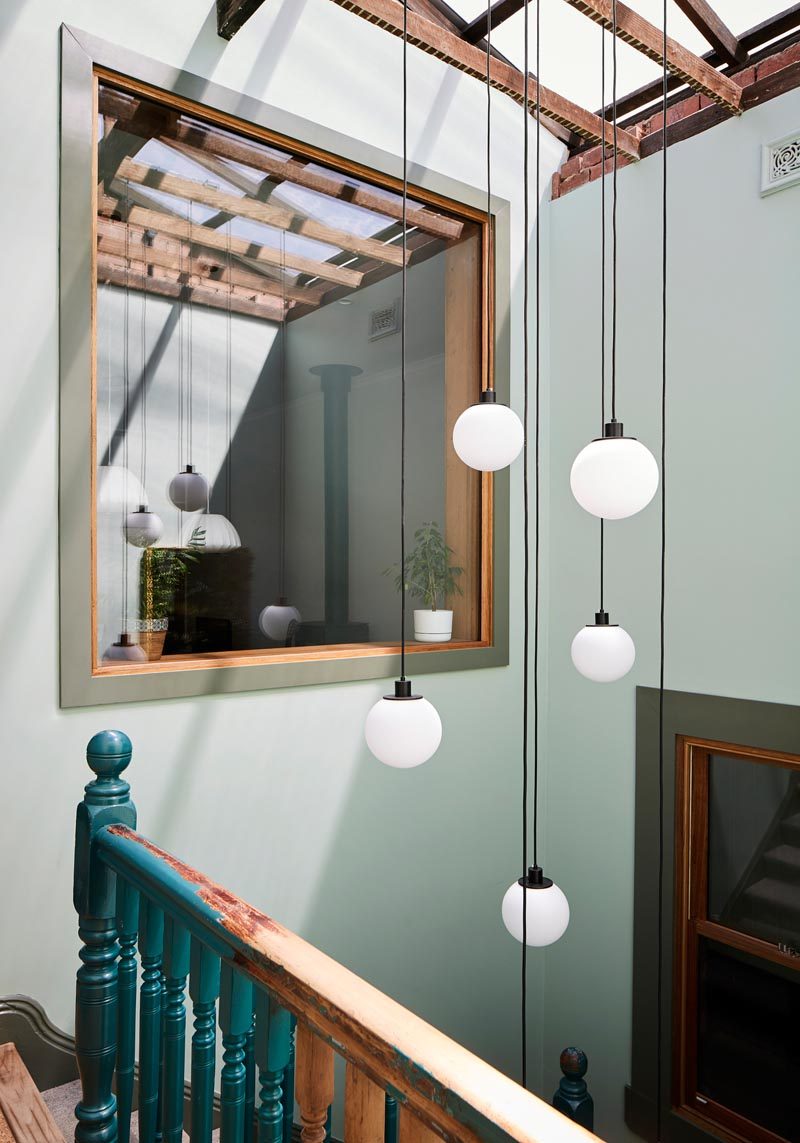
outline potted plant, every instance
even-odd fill
[[[405,590],[413,597],[420,600],[424,606],[414,610],[414,638],[421,642],[445,642],[451,640],[453,611],[444,607],[449,596],[463,593],[457,579],[463,574],[463,568],[451,564],[452,550],[445,542],[436,522],[427,522],[414,532],[415,547],[406,557],[404,575],[397,571],[395,582],[398,591]],[[396,565],[383,574],[388,574],[396,569]]]
[[[187,549],[178,549],[166,547],[150,547],[144,550],[140,566],[140,614],[138,625],[141,645],[150,661],[155,661],[161,658],[169,624],[169,618],[174,609],[175,594],[183,582],[191,563],[197,562],[194,552],[202,542],[195,529]]]

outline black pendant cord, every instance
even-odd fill
[[[662,372],[661,399],[661,506],[660,603],[659,711],[658,718],[659,750],[659,772],[658,776],[659,804],[658,860],[657,981],[657,1141],[661,1142],[663,1101],[662,1082],[663,985],[663,915],[665,848],[664,827],[664,771],[665,767],[664,724],[666,577],[666,431],[667,363],[667,284],[668,160],[667,118],[669,83],[667,65],[667,0],[663,2],[663,74],[662,105],[663,126],[662,237]]]
[[[178,310],[178,425],[179,431],[178,435],[179,449],[178,468],[181,472],[184,468],[184,324],[185,297],[184,262],[184,243],[179,241],[179,281]],[[180,517],[182,521],[182,510],[179,508]]]
[[[613,129],[613,168],[612,191],[612,340],[611,363],[611,412],[612,420],[616,420],[616,396],[617,328],[617,258],[618,146],[617,79],[617,0],[612,0],[612,107]]]
[[[231,517],[232,443],[232,292],[233,288],[232,275],[232,265],[230,220],[228,226],[227,258],[228,280],[227,307],[226,342],[226,441],[225,474],[226,519],[230,522]]]
[[[125,241],[125,284],[123,322],[123,336],[124,340],[123,361],[123,482],[122,509],[122,567],[121,571],[122,595],[121,619],[122,623],[122,634],[128,634],[128,557],[126,533],[126,522],[129,506],[129,411],[130,381],[129,358],[129,319],[130,297],[129,279],[130,271],[130,227],[126,224]],[[125,217],[129,219],[129,184],[126,179],[125,203],[126,211]]]
[[[406,314],[407,292],[407,257],[408,251],[407,228],[408,182],[408,0],[404,0],[403,13],[402,109],[402,144],[403,166],[402,199],[402,228],[403,232],[402,251],[401,330],[401,461],[400,506],[401,574],[402,579],[401,602],[401,681],[405,681],[406,641],[405,631],[406,623],[406,513],[405,509],[406,457],[406,349],[407,327]]]
[[[193,300],[192,291],[190,287],[193,225],[193,201],[189,200],[189,236],[188,251],[189,263],[186,288],[188,292],[188,348],[187,399],[187,445],[188,463],[193,464],[193,356],[194,350],[193,327]]]
[[[280,333],[280,482],[279,526],[280,542],[279,581],[279,599],[283,600],[285,596],[286,550],[286,380],[286,348],[285,341],[288,329],[286,287],[286,254],[285,231],[281,231],[281,244],[282,322]]]
[[[487,1],[486,66],[487,120],[486,146],[487,190],[487,204],[486,209],[488,233],[487,275],[490,295],[493,296],[494,272],[494,242],[493,238],[491,162],[492,118],[491,55],[492,11],[492,0]],[[487,337],[486,348],[486,389],[490,392],[494,390],[494,380],[492,372],[490,346]]]
[[[605,171],[606,148],[605,141],[605,124],[603,124],[603,137],[601,142],[601,325],[600,365],[601,383],[601,412],[600,435],[603,436],[606,414],[606,216]],[[604,539],[604,520],[600,518],[600,560],[599,575],[600,597],[600,612],[604,612],[604,584],[605,562]],[[601,26],[601,107],[605,107],[605,28]]]
[[[523,499],[523,600],[522,741],[522,877],[526,878],[528,866],[528,810],[529,788],[528,761],[529,683],[528,679],[530,612],[529,589],[529,440],[528,436],[529,414],[529,123],[530,112],[527,91],[529,71],[529,6],[525,2],[524,11],[524,80],[526,91],[522,106],[524,115],[523,154],[523,383],[524,390]],[[527,899],[523,888],[521,972],[521,1083],[527,1089]]]
[[[535,317],[535,439],[534,574],[534,657],[533,680],[534,701],[533,712],[533,767],[534,779],[533,802],[533,864],[538,867],[538,804],[539,782],[539,624],[540,602],[540,392],[541,366],[541,252],[539,206],[541,155],[540,54],[541,0],[537,0],[536,15],[536,58],[537,92],[536,109],[537,113],[535,167],[535,188],[537,208],[535,238],[535,272],[536,292]]]
[[[145,498],[145,504],[149,507],[147,496],[147,405],[148,389],[147,360],[147,336],[146,332],[147,312],[147,287],[148,265],[147,259],[148,233],[146,230],[142,237],[143,249],[142,292],[141,315],[141,420],[142,424],[141,433],[141,453],[140,458],[141,482]]]

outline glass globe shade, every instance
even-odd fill
[[[152,512],[144,505],[139,505],[137,510],[128,514],[126,518],[124,529],[127,542],[135,547],[146,548],[156,543],[163,533],[163,522],[157,514]]]
[[[523,943],[523,906],[526,914],[525,941],[527,946],[542,947],[555,943],[565,932],[569,923],[570,911],[567,898],[558,886],[552,883],[544,887],[528,887],[518,880],[511,885],[504,896],[502,904],[502,919],[507,930],[518,942]]]
[[[287,600],[281,599],[277,603],[269,605],[262,610],[259,617],[259,625],[266,638],[282,643],[286,640],[289,628],[292,622],[301,622],[301,614],[297,608],[289,604]]]
[[[604,519],[620,519],[632,516],[647,506],[655,494],[659,480],[658,466],[651,452],[637,439],[626,437],[604,437],[593,441],[578,454],[571,469],[570,484],[575,499],[587,512]]]
[[[491,402],[482,401],[467,408],[458,418],[453,429],[453,446],[460,459],[471,468],[485,472],[498,470],[510,465],[520,452],[524,443],[524,431],[520,419],[507,405]]]
[[[192,465],[187,465],[185,470],[175,475],[169,485],[168,493],[169,498],[176,507],[185,512],[191,512],[199,510],[208,505],[209,487],[206,478],[200,473],[195,471]]]
[[[108,647],[102,657],[104,663],[125,662],[147,662],[147,655],[144,650],[139,644],[132,641],[130,635],[124,633],[120,635],[119,640]]]
[[[574,665],[580,674],[593,681],[603,683],[615,681],[625,676],[633,666],[635,659],[635,646],[632,638],[622,626],[606,624],[585,625],[576,635],[571,646],[571,657]]]
[[[368,747],[376,758],[385,765],[397,768],[411,768],[426,762],[437,750],[442,738],[442,724],[436,708],[426,699],[419,697],[403,698],[383,697],[370,710],[365,723],[365,736]]]
[[[141,483],[127,467],[120,465],[102,465],[97,468],[97,506],[99,511],[105,513],[120,512],[131,512],[139,505],[146,502],[146,493]]]
[[[223,514],[200,513],[185,523],[182,535],[182,546],[196,551],[213,552],[222,552],[235,550],[241,547],[241,541],[238,532],[229,520]]]

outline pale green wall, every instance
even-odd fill
[[[800,563],[797,333],[800,296],[800,186],[763,199],[759,195],[760,145],[800,128],[800,93],[794,92],[669,150],[670,239],[667,659],[665,680],[669,688],[796,704],[800,695],[798,581]],[[598,525],[570,497],[569,472],[573,457],[597,431],[599,400],[599,184],[595,183],[551,204],[551,470],[549,724],[547,855],[550,872],[567,888],[572,908],[571,929],[546,958],[545,1060],[561,1047],[565,1029],[588,1052],[600,1134],[616,1142],[627,1138],[622,1122],[623,1084],[629,1077],[633,859],[634,687],[657,685],[659,514],[656,502],[636,518],[607,525],[607,607],[637,641],[637,663],[625,681],[602,687],[578,677],[568,656],[572,636],[596,609]],[[619,174],[619,414],[629,432],[656,450],[659,437],[660,335],[660,202],[661,156],[625,169]]]
[[[213,0],[140,0],[134,5],[95,0],[29,0],[0,6],[0,137],[4,272],[0,278],[3,383],[0,387],[0,525],[5,538],[0,613],[3,748],[0,769],[0,993],[25,992],[40,999],[58,1025],[71,1026],[77,938],[71,899],[73,814],[88,774],[83,759],[84,744],[96,729],[117,725],[132,735],[137,753],[130,772],[143,831],[272,914],[495,1063],[516,1069],[519,949],[499,923],[499,900],[518,870],[517,811],[519,761],[520,465],[512,476],[512,647],[510,668],[427,678],[425,690],[444,718],[444,743],[434,762],[408,774],[384,769],[369,757],[362,738],[362,718],[386,685],[373,683],[61,712],[58,708],[57,640],[58,208],[58,29],[61,21],[284,107],[395,153],[400,150],[400,42],[324,0],[269,0],[230,46],[216,37]],[[479,136],[486,105],[482,86],[416,51],[410,52],[411,144],[414,159],[471,185],[484,185],[484,155]],[[513,396],[520,399],[520,108],[496,97],[494,191],[512,200]],[[540,1029],[541,961],[531,957],[531,1051],[535,1076]],[[544,135],[543,184],[560,157],[560,147]]]

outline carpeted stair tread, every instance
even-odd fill
[[[788,833],[800,841],[800,814],[796,814],[781,821],[781,829],[783,833]]]
[[[744,895],[751,910],[775,910],[800,915],[800,887],[767,877],[756,882],[747,889]],[[780,918],[767,917],[768,920],[780,920]]]
[[[81,1088],[80,1079],[55,1088],[42,1093],[42,1097],[66,1142],[71,1143],[74,1137],[75,1121],[74,1110],[81,1097]],[[138,1143],[138,1125],[136,1113],[131,1116],[131,1128],[130,1137],[131,1143]],[[220,1130],[216,1129],[212,1136],[213,1143],[218,1143]],[[190,1136],[184,1131],[183,1136],[184,1143],[189,1143]]]
[[[785,872],[795,875],[800,875],[800,847],[787,844],[781,844],[766,852],[764,856],[765,861],[773,867],[777,866]]]

